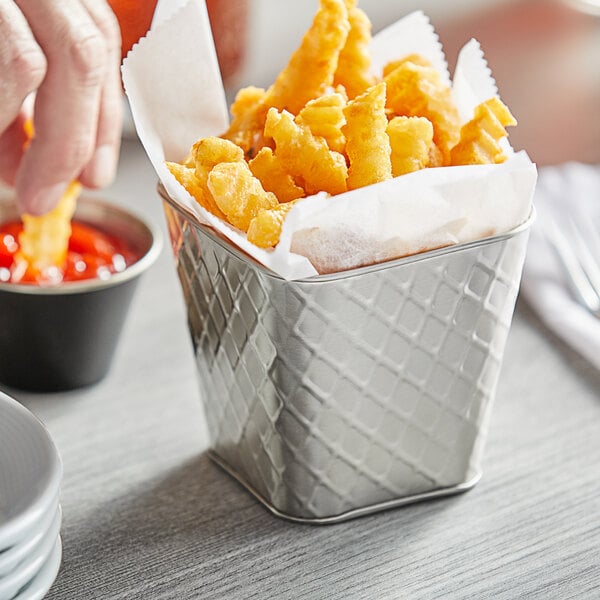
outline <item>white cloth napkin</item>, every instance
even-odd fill
[[[580,214],[600,232],[600,165],[592,165],[571,162],[558,166],[539,168],[538,182],[534,200],[537,212],[537,218],[532,227],[521,287],[521,293],[547,326],[598,369],[600,369],[600,320],[591,315],[575,298],[569,287],[568,281],[552,247],[548,244],[542,231],[544,220],[551,216],[560,225],[569,215]]]

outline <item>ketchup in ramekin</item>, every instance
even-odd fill
[[[14,221],[0,225],[0,282],[12,283],[48,285],[55,283],[78,281],[90,279],[106,279],[115,273],[122,272],[139,258],[135,251],[123,240],[102,231],[93,226],[76,221],[71,222],[72,230],[65,263],[62,267],[54,268],[50,274],[29,269],[23,273],[17,273],[15,258],[19,250],[19,235],[23,229],[22,222]]]

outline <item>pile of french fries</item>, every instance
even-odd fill
[[[462,126],[448,86],[433,65],[420,55],[409,55],[388,63],[380,74],[372,73],[370,56],[371,24],[369,18],[357,5],[357,0],[320,0],[320,6],[310,27],[287,65],[268,89],[249,87],[240,90],[231,108],[232,119],[228,130],[217,136],[202,138],[194,144],[186,160],[181,163],[167,162],[167,166],[177,180],[202,207],[246,233],[249,241],[263,248],[273,248],[278,242],[283,222],[290,209],[298,199],[323,191],[332,196],[426,168],[503,162],[506,158],[500,144],[508,126],[517,125],[514,117],[498,97],[493,97],[477,106],[470,121]]]

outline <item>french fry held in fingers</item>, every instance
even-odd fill
[[[56,207],[44,215],[36,216],[26,214],[22,215],[23,230],[19,235],[19,250],[16,256],[12,274],[12,280],[18,282],[26,276],[32,280],[38,280],[42,283],[59,283],[62,279],[62,270],[66,261],[69,239],[71,235],[71,222],[82,187],[78,181],[72,181],[67,187]],[[28,138],[27,145],[34,136],[33,121],[27,120],[23,126]]]
[[[34,216],[26,214],[22,215],[23,229],[19,236],[20,250],[16,257],[13,280],[18,280],[28,271],[34,278],[40,276],[52,283],[59,282],[61,278],[60,270],[64,266],[67,254],[68,245],[71,234],[71,221],[81,189],[81,184],[75,181],[70,183],[56,207],[42,216]]]
[[[177,180],[202,207],[245,233],[249,241],[262,248],[272,248],[277,245],[283,224],[292,207],[306,197],[319,193],[335,196],[425,169],[476,164],[498,164],[507,158],[500,145],[508,127],[517,123],[499,97],[491,97],[477,106],[471,118],[462,124],[449,84],[427,57],[413,53],[388,61],[378,73],[373,70],[370,52],[371,24],[366,14],[358,7],[358,0],[320,0],[319,8],[311,25],[288,63],[268,88],[247,87],[239,91],[231,108],[232,120],[228,129],[219,136],[197,140],[183,164],[166,163]]]

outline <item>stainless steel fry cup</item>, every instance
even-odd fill
[[[161,235],[157,229],[129,211],[105,201],[83,197],[78,200],[75,218],[127,241],[141,258],[121,272],[113,274],[106,280],[94,279],[65,283],[51,287],[20,284],[0,283],[0,382],[14,388],[43,392],[63,391],[93,384],[105,376],[110,366],[133,295],[140,277],[154,262],[161,250]],[[15,203],[9,199],[0,203],[0,223],[19,219]]]
[[[170,235],[185,299],[211,442],[211,456],[276,515],[303,522],[330,523],[419,500],[456,493],[471,488],[480,478],[482,452],[506,340],[514,309],[528,237],[530,221],[505,234],[350,271],[289,282],[267,270],[206,227],[199,226],[162,192]]]

